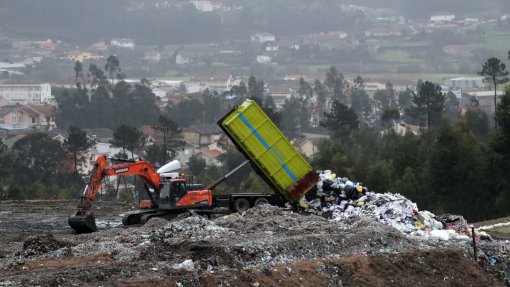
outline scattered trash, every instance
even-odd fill
[[[189,259],[186,260],[179,264],[176,264],[172,265],[172,268],[176,270],[182,270],[189,271],[193,271],[195,267],[194,268],[194,264],[193,260]]]
[[[309,206],[308,212],[324,216],[334,221],[353,221],[364,220],[394,227],[405,235],[411,238],[418,237],[422,239],[468,241],[470,237],[469,227],[466,220],[461,216],[448,214],[437,217],[429,211],[419,211],[418,206],[413,202],[400,194],[386,193],[382,194],[371,192],[360,182],[356,182],[344,177],[337,177],[335,173],[329,170],[320,172],[321,181],[317,185],[315,197],[308,196]]]

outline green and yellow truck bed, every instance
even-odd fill
[[[284,198],[290,202],[295,203],[319,181],[319,177],[304,158],[257,104],[252,100],[247,100],[242,104],[235,107],[221,119],[217,122],[240,151],[251,161],[252,165],[260,176],[276,191],[280,193]]]

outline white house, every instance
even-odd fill
[[[97,142],[95,145],[90,148],[87,154],[87,161],[84,162],[82,167],[85,174],[89,174],[92,170],[94,166],[95,162],[97,158],[100,154],[105,154],[107,158],[114,157],[124,151],[119,147],[115,147],[110,143]],[[131,157],[131,152],[126,149],[127,156]],[[139,155],[133,153],[133,157],[136,159],[139,158]]]
[[[264,64],[271,63],[271,58],[270,56],[262,55],[257,55],[256,61],[259,63]]]
[[[32,104],[38,104],[51,102],[54,99],[51,93],[51,87],[49,83],[42,84],[16,84],[8,85],[10,84],[0,85],[0,98],[6,99],[9,103],[14,104],[18,103],[23,105]]]
[[[455,18],[455,14],[449,13],[439,12],[441,13],[436,13],[431,16],[430,18],[430,22],[433,23],[444,23],[453,21]]]
[[[144,53],[144,60],[151,62],[152,62],[156,63],[161,61],[161,54],[157,51],[149,51]]]
[[[251,36],[251,41],[262,43],[267,42],[274,42],[275,40],[275,35],[274,35],[270,33],[264,32],[262,33],[257,33]]]
[[[275,52],[279,50],[279,46],[278,45],[270,44],[266,46],[266,49],[265,47],[266,52]]]
[[[115,38],[117,39],[113,39],[110,41],[110,45],[120,48],[133,49],[134,49],[135,45],[134,41],[133,39],[125,38]]]
[[[285,101],[290,99],[294,92],[293,88],[292,88],[287,85],[280,85],[276,86],[270,86],[268,90],[268,95],[272,98],[277,109],[280,109],[284,107]]]
[[[444,85],[450,88],[465,89],[470,89],[474,90],[479,89],[485,89],[485,84],[483,80],[483,77],[479,76],[475,76],[473,77],[460,77],[448,79],[444,81]]]
[[[193,58],[192,57],[183,55],[179,53],[179,54],[176,55],[176,64],[181,65],[188,64],[193,62]]]
[[[202,12],[211,12],[220,9],[220,4],[212,1],[202,0],[198,1],[191,1],[191,2],[195,7],[198,10]]]

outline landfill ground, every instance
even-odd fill
[[[232,214],[211,219],[192,214],[169,221],[156,218],[141,226],[127,228],[120,226],[121,215],[133,209],[128,204],[96,202],[94,211],[101,231],[90,234],[75,234],[67,224],[67,217],[75,211],[78,201],[36,201],[18,202],[0,202],[0,286],[506,286],[507,260],[498,256],[499,263],[475,262],[469,242],[422,241],[406,237],[394,228],[361,220],[333,222],[318,215],[301,215],[276,207],[265,205],[253,208],[242,214]]]

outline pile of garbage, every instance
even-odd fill
[[[60,241],[54,238],[54,237],[50,232],[45,234],[31,237],[24,241],[23,248],[22,252],[18,252],[17,256],[21,256],[27,258],[32,258],[49,252],[58,250],[65,247],[68,247],[70,244],[66,242]]]
[[[446,215],[439,217],[428,211],[420,211],[415,203],[400,194],[386,193],[382,194],[369,191],[362,183],[353,181],[345,177],[338,177],[329,170],[320,172],[320,180],[316,189],[307,195],[309,212],[319,214],[327,217],[334,221],[349,221],[364,220],[394,227],[405,235],[422,240],[431,239],[445,241],[453,240],[464,241],[470,240],[471,231],[467,222],[462,216]],[[485,233],[480,235],[487,236]]]

